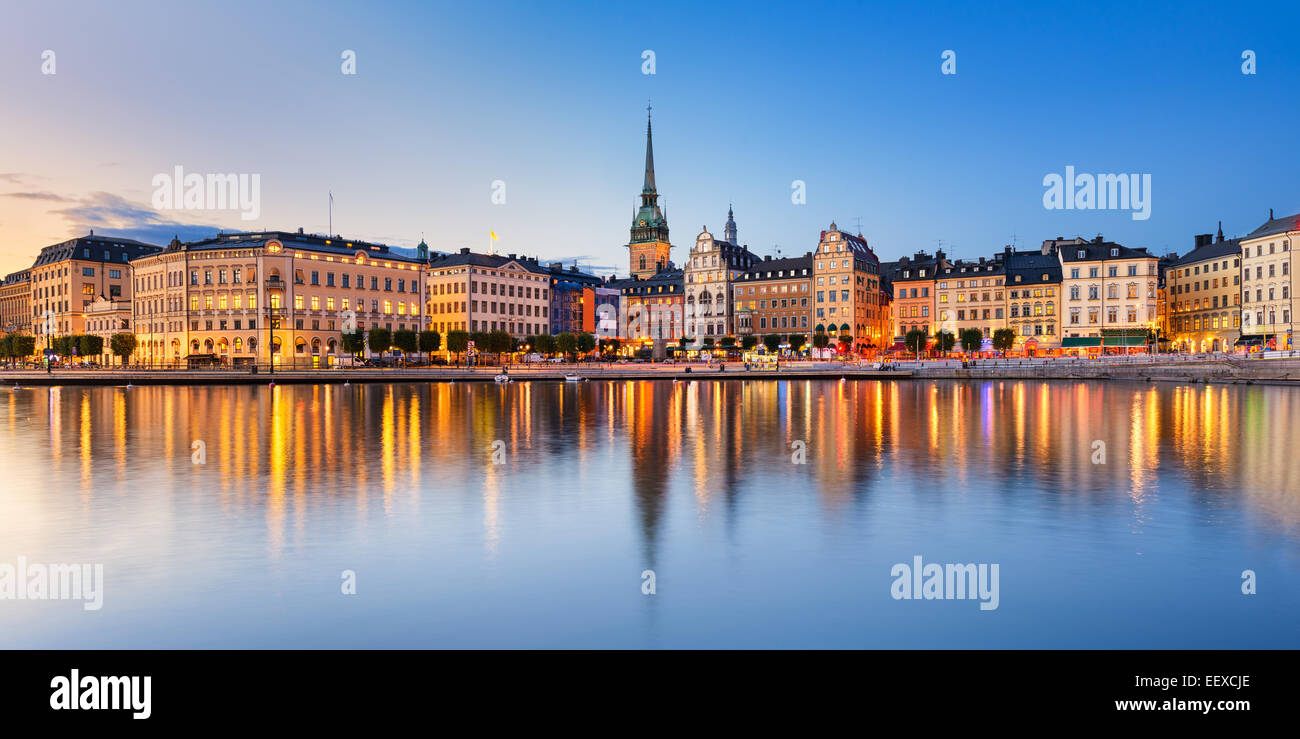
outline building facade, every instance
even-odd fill
[[[660,357],[666,352],[667,344],[678,342],[686,336],[684,272],[670,264],[668,268],[646,279],[632,278],[611,283],[611,287],[620,292],[618,335],[628,342],[627,353],[651,347]]]
[[[565,333],[595,333],[597,329],[597,291],[605,283],[600,277],[580,271],[575,263],[566,269],[559,261],[548,264],[550,279],[550,290],[549,331],[554,334]]]
[[[760,259],[746,248],[733,241],[715,238],[705,227],[696,238],[684,269],[686,333],[697,340],[713,339],[715,343],[722,338],[736,335],[731,287],[734,280],[754,266]],[[736,227],[730,208],[725,233],[732,238],[736,238]]]
[[[430,259],[427,270],[427,291],[428,297],[426,326],[445,335],[450,331],[505,331],[519,339],[550,332],[551,276],[549,268],[540,264],[537,259],[510,254],[504,256],[475,253],[463,247],[458,253],[436,256]]]
[[[980,330],[982,338],[991,339],[993,332],[1006,326],[1004,283],[1006,276],[1002,254],[992,259],[982,257],[974,262],[959,260],[941,267],[936,274],[936,290],[938,320],[936,329],[951,333],[955,338],[960,349],[961,332],[971,329]]]
[[[104,367],[122,361],[112,353],[111,340],[114,334],[131,333],[132,311],[132,301],[120,299],[109,299],[104,296],[100,296],[87,307],[83,315],[84,333],[100,337],[103,342],[100,356],[92,358]]]
[[[48,337],[85,333],[84,313],[100,294],[111,300],[132,300],[131,260],[160,252],[162,248],[129,239],[97,236],[92,231],[89,235],[42,248],[30,270],[30,305],[32,332],[37,335],[37,346],[43,348]]]
[[[893,295],[891,306],[893,333],[896,342],[902,342],[909,331],[922,330],[928,337],[935,333],[933,329],[936,324],[936,297],[935,292],[936,276],[941,269],[948,265],[946,255],[939,249],[933,256],[921,251],[910,257],[904,257],[892,264],[889,277]]]
[[[809,252],[800,257],[774,259],[768,256],[737,277],[733,284],[735,323],[737,336],[776,334],[784,336],[803,335],[805,347],[810,345],[812,332],[812,304],[813,254]]]
[[[818,246],[814,254],[814,333],[827,333],[833,338],[850,335],[853,351],[863,351],[872,347],[882,347],[890,338],[889,296],[884,293],[879,260],[862,236],[841,232],[833,221],[827,230],[821,232]]]
[[[194,356],[234,365],[273,362],[298,366],[330,366],[342,356],[341,335],[344,330],[366,331],[379,325],[391,330],[420,329],[425,300],[422,261],[391,252],[388,246],[296,232],[231,233],[185,245],[175,239],[165,250],[133,260],[133,323],[137,337],[136,361],[175,366]]]
[[[1005,246],[1003,260],[1006,266],[1006,293],[1007,297],[1006,326],[1016,332],[1012,351],[1030,356],[1055,353],[1061,349],[1062,313],[1062,270],[1058,252],[1060,240],[1047,240],[1039,250],[1018,251]]]
[[[1062,284],[1064,312],[1061,325],[1063,350],[1076,350],[1145,349],[1148,345],[1148,333],[1154,333],[1158,321],[1157,301],[1158,259],[1143,248],[1132,248],[1104,240],[1099,235],[1095,240],[1079,244],[1064,244],[1057,249],[1063,274]]]
[[[1194,249],[1164,269],[1166,298],[1166,316],[1164,328],[1171,350],[1185,352],[1216,352],[1233,350],[1241,334],[1241,307],[1242,293],[1241,278],[1242,248],[1238,239],[1224,240],[1221,225],[1216,240],[1209,233],[1195,236]]]
[[[1241,301],[1242,319],[1240,343],[1244,346],[1268,349],[1290,350],[1295,348],[1295,286],[1290,247],[1300,238],[1300,214],[1274,218],[1271,210],[1269,220],[1240,240],[1242,261],[1241,276]]]
[[[6,276],[0,284],[0,332],[9,333],[31,333],[33,313],[31,307],[32,292],[30,282],[30,270],[20,270]]]

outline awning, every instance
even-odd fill
[[[1253,334],[1251,335],[1242,335],[1236,342],[1236,346],[1256,346],[1263,345],[1270,337],[1265,335],[1257,334]]]
[[[1106,336],[1103,343],[1105,347],[1143,347],[1147,345],[1147,337],[1143,334],[1136,334],[1125,336]]]
[[[1063,337],[1060,347],[1064,349],[1073,348],[1101,347],[1101,337]]]

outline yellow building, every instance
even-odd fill
[[[1002,254],[993,259],[980,258],[976,263],[959,260],[938,269],[935,288],[937,302],[938,320],[934,330],[952,333],[956,342],[953,348],[960,350],[961,332],[971,329],[979,330],[983,338],[991,339],[994,331],[1006,327],[1005,279],[1007,269]]]
[[[1063,275],[1062,288],[1065,293],[1061,348],[1066,351],[1145,351],[1148,346],[1148,334],[1154,334],[1158,319],[1157,299],[1158,259],[1143,248],[1132,248],[1105,241],[1099,235],[1093,242],[1058,246]]]
[[[1290,248],[1300,236],[1300,214],[1275,218],[1270,210],[1270,220],[1240,240],[1242,260],[1241,283],[1242,334],[1240,344],[1246,346],[1286,350],[1295,349],[1295,280]]]
[[[179,366],[189,357],[231,365],[262,363],[302,367],[329,366],[344,355],[340,339],[344,329],[366,331],[377,326],[395,330],[422,328],[424,262],[393,252],[387,246],[296,232],[225,233],[211,239],[187,244],[174,240],[165,250],[133,261],[133,322],[137,339],[136,361]]]
[[[1195,236],[1195,249],[1173,263],[1165,270],[1166,316],[1169,350],[1185,352],[1208,352],[1231,351],[1240,337],[1241,316],[1241,247],[1238,239],[1224,240],[1221,227],[1215,242],[1209,234]]]
[[[131,260],[160,252],[159,247],[128,239],[93,235],[93,231],[88,235],[42,248],[30,270],[30,305],[33,332],[37,337],[38,348],[44,348],[48,337],[85,333],[84,313],[97,296],[102,295],[111,300],[131,300]]]
[[[884,291],[879,259],[862,236],[841,232],[833,221],[827,230],[821,232],[818,246],[813,256],[814,272],[814,333],[827,333],[833,340],[845,335],[851,336],[854,351],[860,352],[872,348],[884,349],[892,345],[892,330],[889,312],[890,296]]]
[[[32,325],[30,270],[22,270],[7,275],[0,284],[0,333],[30,333]]]
[[[87,307],[82,316],[85,334],[99,336],[103,341],[101,354],[93,359],[102,365],[107,366],[119,362],[118,358],[112,354],[111,339],[114,334],[131,332],[132,306],[130,301],[121,299],[109,299],[104,296],[100,296]]]
[[[428,298],[426,326],[443,334],[455,330],[471,332],[502,330],[519,339],[549,332],[550,288],[550,270],[535,259],[511,254],[504,256],[475,253],[463,247],[458,253],[434,256],[429,262],[426,279]]]

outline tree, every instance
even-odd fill
[[[715,340],[710,337],[706,337],[703,341],[704,346],[711,348],[715,345]]]
[[[963,349],[968,353],[975,353],[981,348],[983,340],[983,334],[979,329],[969,328],[961,331],[960,335],[960,339]]]
[[[679,344],[682,351],[683,351],[694,341],[693,337],[682,336],[679,340]]]
[[[928,337],[926,333],[919,329],[911,329],[905,336],[905,344],[908,350],[914,354],[918,354],[926,349]]]
[[[360,355],[365,349],[365,337],[361,329],[350,331],[344,331],[341,335],[341,343],[344,351],[356,357]]]
[[[620,340],[614,337],[608,337],[600,339],[599,344],[602,355],[609,356],[616,356],[621,345]]]
[[[36,352],[36,336],[25,334],[14,334],[11,339],[12,343],[11,349],[12,355],[16,359],[33,356]]]
[[[534,341],[534,349],[539,353],[546,355],[554,354],[557,350],[557,344],[555,336],[548,334],[539,334]]]
[[[771,333],[764,335],[763,340],[764,345],[769,353],[776,353],[782,341],[782,337],[779,335],[774,333]]]
[[[722,338],[719,343],[722,347],[729,350],[733,348],[736,343],[736,339],[731,336],[727,336]]]
[[[557,351],[567,356],[572,354],[577,349],[577,338],[571,333],[567,332],[563,332],[555,336]]]
[[[104,344],[103,337],[96,335],[82,335],[79,337],[79,352],[82,357],[96,357],[103,354]]]
[[[584,355],[588,354],[595,349],[596,345],[595,337],[592,334],[583,332],[577,335],[576,340],[576,347],[578,352]]]
[[[385,328],[379,327],[373,327],[369,330],[367,342],[370,350],[382,357],[384,352],[388,350],[392,345],[392,332]]]
[[[956,337],[950,332],[941,330],[935,334],[936,346],[942,353],[950,352],[953,348],[956,342]]]
[[[1009,328],[1004,328],[994,331],[992,339],[994,348],[999,351],[1004,353],[1011,350],[1014,345],[1016,335],[1014,330]]]
[[[806,341],[806,336],[802,334],[793,334],[788,337],[788,342],[793,351],[798,352],[804,345]]]
[[[434,330],[424,330],[419,332],[418,341],[418,347],[419,351],[427,355],[437,351],[441,345],[441,336],[439,332]]]
[[[416,352],[419,344],[419,338],[416,331],[408,329],[401,329],[394,332],[392,340],[393,346],[402,351],[404,360],[406,355]]]
[[[510,333],[504,330],[499,329],[488,332],[486,339],[486,349],[491,352],[498,354],[511,352],[514,348],[514,340]]]
[[[456,354],[458,364],[461,354],[467,351],[470,339],[470,334],[462,330],[453,330],[448,332],[446,339],[446,350]]]
[[[829,345],[830,339],[829,335],[824,333],[819,332],[814,334],[812,341],[813,345],[816,349],[823,350]]]
[[[124,365],[134,353],[137,346],[137,339],[135,335],[130,333],[118,333],[110,337],[110,346],[111,352],[119,358]]]
[[[747,335],[741,338],[741,343],[742,349],[746,351],[752,351],[758,342],[758,337],[753,335]]]
[[[841,347],[843,347],[845,352],[851,351],[853,347],[853,337],[848,334],[841,334],[838,340]]]

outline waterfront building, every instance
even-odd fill
[[[1164,268],[1167,319],[1165,328],[1170,350],[1187,352],[1216,352],[1233,350],[1241,334],[1241,245],[1238,239],[1224,239],[1221,223],[1216,237],[1209,234],[1195,235],[1193,250]]]
[[[651,126],[648,114],[647,123],[645,163],[643,186],[638,207],[634,211],[630,239],[628,245],[631,277],[646,279],[669,267],[671,246],[665,211],[659,206],[655,178]]]
[[[951,333],[956,339],[955,347],[960,350],[961,332],[970,329],[979,330],[983,338],[991,339],[993,332],[1006,326],[1006,303],[1004,295],[1006,272],[1002,254],[990,259],[981,256],[975,263],[961,260],[942,266],[936,274],[936,292],[938,319],[936,329]]]
[[[1098,237],[1092,241],[1060,245],[1057,250],[1061,262],[1064,312],[1061,325],[1063,350],[1103,352],[1113,348],[1146,350],[1149,335],[1157,326],[1157,301],[1158,259],[1144,248],[1132,248]]]
[[[909,331],[922,330],[928,337],[933,335],[932,327],[936,325],[936,297],[935,292],[936,276],[940,270],[949,264],[943,250],[937,250],[933,256],[919,250],[911,257],[905,256],[896,262],[890,263],[888,278],[892,291],[891,315],[892,331],[896,342],[902,342]]]
[[[1240,240],[1242,260],[1241,283],[1241,301],[1242,319],[1240,344],[1244,346],[1286,350],[1295,349],[1295,280],[1290,247],[1300,239],[1300,214],[1276,218],[1270,209],[1269,220]]]
[[[31,326],[39,348],[43,349],[48,338],[54,336],[85,333],[84,312],[99,294],[109,299],[130,301],[132,297],[131,260],[160,252],[160,247],[129,239],[94,235],[93,230],[87,235],[42,248],[30,270],[30,302]]]
[[[131,333],[132,309],[132,301],[119,298],[111,299],[101,295],[88,305],[83,314],[84,333],[100,337],[103,341],[100,355],[92,358],[101,365],[106,366],[120,360],[112,353],[111,339],[114,334]]]
[[[729,207],[724,239],[715,238],[705,227],[696,238],[684,269],[686,335],[699,340],[713,339],[715,343],[722,338],[736,335],[731,289],[733,281],[760,261],[748,248],[732,240],[738,238],[733,213]]]
[[[31,301],[32,297],[30,268],[8,274],[0,283],[0,333],[31,333],[32,317]]]
[[[1064,243],[1075,245],[1085,242],[1081,239],[1046,239],[1038,250],[1018,251],[1009,246],[1004,248],[1003,261],[1006,266],[1006,326],[1015,332],[1015,342],[1011,351],[1031,356],[1057,353],[1061,349],[1062,309],[1062,271],[1058,251]]]
[[[222,233],[213,238],[185,244],[175,238],[165,250],[132,260],[133,324],[138,339],[136,360],[178,366],[189,357],[231,365],[271,362],[313,367],[333,365],[342,354],[341,335],[346,328],[366,331],[378,325],[391,330],[421,329],[424,302],[423,261],[392,251],[388,246],[304,233],[299,229],[297,233],[270,231],[251,233]]]
[[[426,327],[438,331],[444,336],[450,331],[505,331],[519,339],[550,332],[551,271],[535,258],[519,256],[513,253],[504,256],[471,252],[470,248],[462,248],[456,253],[431,257],[427,269],[427,292],[428,298]]]
[[[669,262],[667,268],[647,278],[632,278],[613,282],[608,285],[620,293],[618,335],[629,342],[625,353],[632,354],[641,349],[651,348],[657,359],[666,355],[667,344],[679,342],[681,338],[688,336],[685,332],[684,272]]]
[[[550,288],[549,332],[554,334],[565,333],[595,333],[597,328],[597,292],[604,284],[604,280],[596,275],[581,272],[575,263],[566,269],[561,262],[553,262],[548,265]]]
[[[812,251],[799,257],[779,258],[765,257],[735,279],[733,283],[736,334],[740,336],[755,335],[761,339],[765,334],[804,335],[804,346],[809,346],[811,341],[813,258]]]
[[[854,235],[841,231],[833,221],[829,228],[821,232],[814,258],[814,333],[828,333],[834,339],[847,335],[852,337],[853,351],[884,347],[890,333],[889,296],[884,293],[879,260],[862,235]]]

